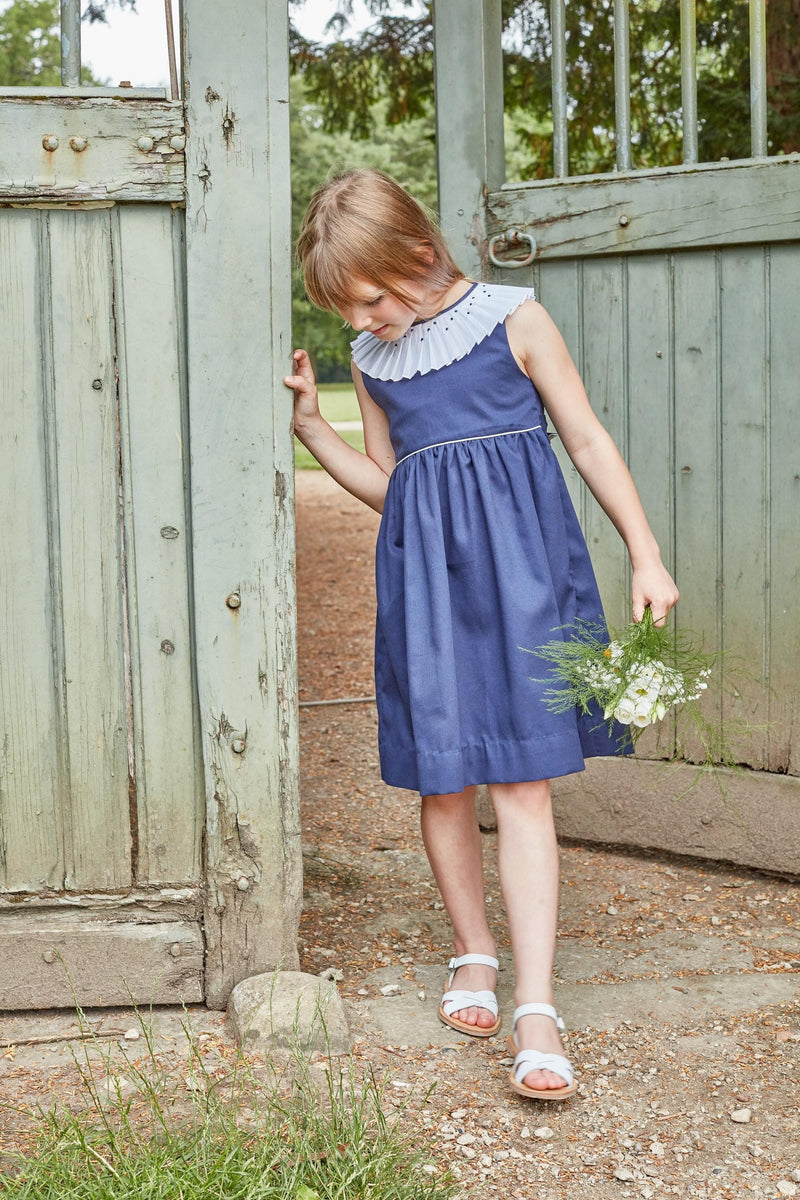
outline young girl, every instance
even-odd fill
[[[401,187],[378,171],[345,172],[319,189],[308,208],[298,246],[308,294],[318,307],[337,311],[356,331],[352,372],[363,422],[366,454],[347,446],[320,414],[313,370],[305,350],[294,351],[294,373],[284,380],[295,393],[295,433],[323,467],[347,490],[383,514],[376,551],[377,617],[375,664],[382,777],[388,784],[420,791],[422,833],[427,854],[454,930],[455,954],[439,1017],[466,1035],[489,1037],[501,1026],[494,991],[497,961],[485,911],[480,837],[474,806],[475,784],[488,783],[498,822],[500,880],[509,921],[516,980],[511,1087],[524,1096],[560,1100],[574,1094],[573,1072],[560,1040],[552,987],[558,892],[558,858],[548,779],[584,769],[584,757],[621,753],[621,741],[608,733],[598,714],[554,713],[544,704],[530,651],[579,619],[602,624],[601,604],[587,550],[547,433],[548,417],[580,473],[624,540],[633,565],[632,612],[638,621],[649,604],[658,624],[678,599],[623,459],[595,416],[562,338],[530,289],[471,282],[455,265],[437,228]]]

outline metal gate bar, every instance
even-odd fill
[[[767,88],[766,65],[766,0],[750,0],[749,8],[750,20],[750,97],[751,119],[751,154],[755,157],[766,156],[768,152],[767,129]]]
[[[616,150],[616,165],[618,170],[628,170],[632,169],[631,144],[630,96],[630,47],[629,24],[629,0],[614,0],[614,48],[615,70]]]
[[[61,0],[60,12],[61,20],[61,81],[63,86],[76,87],[80,85],[81,69],[81,33],[80,0]]]
[[[556,178],[566,178],[569,174],[568,149],[566,52],[565,0],[552,0],[551,5],[552,86],[553,125],[554,173]]]
[[[696,61],[696,0],[681,0],[680,19],[681,53],[682,138],[683,142],[683,164],[696,164],[698,160],[698,123]]]
[[[554,178],[569,177],[567,111],[568,107],[565,0],[550,0]],[[630,99],[630,0],[614,0],[615,119],[616,123],[616,169],[622,171],[632,170]],[[768,155],[767,118],[766,0],[749,0],[750,58],[751,156],[760,157]],[[684,165],[696,164],[699,158],[698,135],[696,21],[696,0],[680,0],[681,89]]]

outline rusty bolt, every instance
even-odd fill
[[[169,143],[172,149],[176,151],[180,151],[184,150],[186,143],[185,135],[179,134],[171,136]]]
[[[97,378],[92,381],[92,388],[97,391],[102,390],[103,384],[101,379]]]
[[[45,135],[42,140],[42,145],[45,150],[51,152],[55,151],[59,145],[59,139],[54,135]]]
[[[176,942],[171,945],[169,952],[171,956],[175,958],[180,957],[182,952],[182,948],[181,944]]]
[[[56,952],[50,948],[49,950],[45,951],[43,955],[43,959],[46,963],[50,964],[55,962],[57,958]]]
[[[245,747],[245,740],[241,737],[236,737],[231,742],[231,748],[234,753],[239,754],[244,753]]]
[[[146,153],[152,150],[154,145],[154,140],[150,135],[146,135],[139,137],[136,144],[138,149],[143,152]]]
[[[239,608],[241,604],[241,598],[238,592],[232,592],[226,599],[226,604],[230,609],[235,610]]]
[[[629,224],[630,218],[624,214],[619,217],[619,226],[625,227]]]
[[[245,892],[249,890],[250,886],[250,880],[244,875],[239,877],[237,881],[237,887],[239,891]]]
[[[81,136],[74,136],[70,138],[69,144],[72,150],[79,153],[85,150],[87,145],[87,139]]]
[[[168,639],[164,639],[161,643],[160,648],[162,652],[166,655],[171,655],[174,653],[175,647],[173,643]]]
[[[167,540],[173,540],[179,537],[179,531],[174,527],[166,525],[160,529],[161,537]]]

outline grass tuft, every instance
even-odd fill
[[[5,1200],[258,1200],[449,1200],[456,1195],[456,1180],[433,1163],[386,1095],[388,1082],[349,1058],[343,1065],[330,1057],[312,1066],[296,1051],[280,1063],[254,1064],[238,1052],[210,1063],[187,1023],[184,1027],[189,1045],[188,1061],[179,1068],[158,1052],[149,1022],[139,1015],[146,1051],[137,1061],[118,1061],[109,1048],[90,1038],[74,1058],[83,1085],[82,1100],[76,1110],[60,1105],[49,1111],[39,1109],[34,1143],[0,1167],[0,1196]]]

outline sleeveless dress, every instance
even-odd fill
[[[369,395],[386,413],[397,463],[389,482],[376,550],[377,615],[375,665],[381,771],[385,783],[429,794],[455,793],[471,784],[533,781],[584,770],[584,757],[625,753],[622,727],[610,733],[601,713],[551,712],[544,700],[546,665],[529,651],[564,634],[564,628],[580,618],[605,629],[602,607],[588,551],[550,441],[541,399],[510,351],[504,319],[534,293],[529,289],[478,283],[451,306],[389,343],[363,332],[351,345]]]

